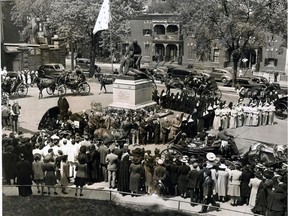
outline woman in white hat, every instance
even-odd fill
[[[216,175],[217,177],[217,185],[219,200],[220,201],[224,202],[227,195],[228,183],[229,174],[227,170],[226,171],[227,166],[226,165],[222,163],[218,168],[218,171]]]
[[[160,196],[161,194],[162,196],[162,191],[164,186],[163,183],[163,181],[166,177],[166,169],[163,165],[164,161],[162,159],[158,159],[157,164],[157,166],[155,167],[153,176],[154,188],[155,193]]]

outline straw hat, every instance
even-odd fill
[[[208,161],[215,161],[216,159],[216,155],[214,153],[210,152],[206,154],[206,157]]]

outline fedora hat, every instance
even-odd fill
[[[215,161],[216,159],[216,155],[214,153],[210,152],[206,154],[206,157],[208,161]]]

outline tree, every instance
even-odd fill
[[[96,39],[102,34],[93,35],[92,31],[98,15],[103,0],[48,0],[50,1],[42,0],[15,0],[15,4],[12,13],[13,18],[16,24],[24,26],[28,25],[27,22],[23,23],[22,20],[26,20],[27,17],[37,17],[42,21],[47,22],[48,18],[51,30],[60,36],[66,38],[68,43],[73,46],[76,43],[90,44],[90,60],[91,62],[90,75],[94,75],[94,65],[96,53]],[[111,0],[111,6],[112,20],[110,24],[113,34],[113,40],[117,41],[128,35],[130,31],[129,19],[142,10],[143,4],[141,0]]]
[[[287,30],[286,26],[287,14],[287,4],[285,0],[213,0],[209,1],[195,0],[185,0],[181,2],[179,10],[180,14],[179,19],[182,23],[184,32],[189,35],[194,35],[197,43],[202,50],[200,53],[210,52],[211,46],[213,41],[219,41],[220,45],[226,49],[228,58],[228,61],[233,61],[234,78],[233,83],[234,85],[237,75],[237,69],[239,61],[247,49],[257,44],[258,46],[265,45],[265,33],[269,32],[281,35],[287,43]]]

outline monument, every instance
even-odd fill
[[[150,74],[140,71],[141,49],[136,40],[134,40],[129,46],[123,59],[120,66],[120,74],[116,79],[113,84],[113,103],[109,105],[111,107],[129,109],[135,110],[156,105],[156,104],[152,99],[153,85],[155,85],[153,78]]]

